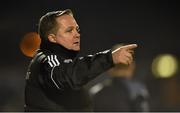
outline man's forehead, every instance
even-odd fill
[[[57,22],[61,25],[65,27],[72,26],[78,26],[77,22],[76,21],[72,16],[68,15],[63,15],[57,18]]]

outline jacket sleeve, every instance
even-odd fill
[[[111,50],[105,50],[107,51],[100,52],[93,55],[88,55],[84,57],[78,57],[73,60],[71,59],[63,59],[59,56],[55,55],[49,55],[47,56],[42,64],[42,70],[43,74],[41,75],[45,76],[43,78],[45,84],[50,86],[50,88],[53,84],[53,87],[57,88],[57,89],[72,88],[74,89],[79,88],[97,76],[103,72],[107,70],[113,66],[112,55]]]

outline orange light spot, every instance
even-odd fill
[[[26,34],[25,35],[22,40],[20,44],[20,48],[22,52],[25,56],[32,57],[33,57],[34,54],[37,49],[39,48],[41,40],[39,35],[37,35],[39,34],[35,32],[31,32]]]

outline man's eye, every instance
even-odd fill
[[[72,29],[68,29],[68,30],[65,31],[67,32],[72,32]]]

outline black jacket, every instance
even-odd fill
[[[97,53],[94,55],[89,55],[85,57],[77,57],[77,52],[68,50],[60,45],[51,43],[50,42],[44,45],[41,45],[41,47],[34,56],[28,68],[26,77],[25,96],[25,111],[92,111],[91,100],[87,92],[83,87],[85,84],[100,74],[113,66],[111,50],[106,51]]]

